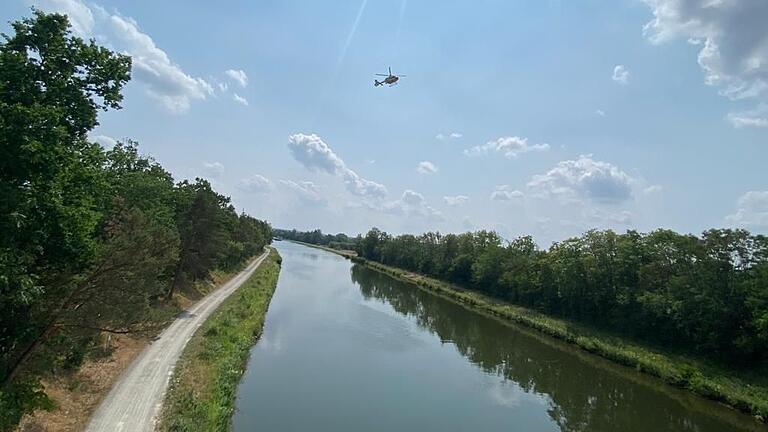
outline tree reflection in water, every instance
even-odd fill
[[[351,280],[359,286],[363,296],[390,304],[397,312],[410,317],[421,327],[434,334],[442,341],[451,341],[460,354],[487,373],[496,375],[517,384],[524,392],[544,395],[549,401],[548,414],[563,431],[675,431],[717,432],[745,430],[766,430],[749,418],[724,407],[671,387],[629,369],[612,364],[550,339],[468,310],[450,301],[360,265],[352,265]]]

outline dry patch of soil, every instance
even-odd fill
[[[44,411],[40,410],[23,418],[17,430],[23,432],[60,431],[64,432],[84,430],[92,413],[97,407],[102,398],[105,397],[120,374],[147,345],[149,341],[124,335],[113,335],[111,339],[112,354],[106,358],[87,360],[78,371],[66,376],[54,378],[49,378],[43,381],[47,394],[55,401],[56,407],[53,411]]]

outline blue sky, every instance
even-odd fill
[[[768,233],[768,4],[764,0],[502,1],[430,1],[372,0],[239,2],[222,6],[215,2],[125,2],[66,0],[8,1],[0,5],[3,22],[29,15],[30,5],[69,13],[78,33],[134,57],[133,81],[126,87],[124,109],[103,115],[93,138],[108,145],[111,139],[134,138],[178,178],[206,176],[242,210],[282,227],[356,233],[375,225],[392,232],[453,231],[494,228],[507,238],[531,233],[542,245],[594,228],[651,230],[660,227],[696,233],[710,227],[737,226]],[[395,87],[373,87],[374,74],[387,70],[408,75]]]

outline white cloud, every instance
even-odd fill
[[[341,177],[350,192],[356,195],[367,197],[381,198],[387,194],[386,186],[361,177],[355,172],[346,166],[343,160],[318,136],[314,134],[309,135],[298,133],[289,136],[288,147],[293,157],[306,168],[310,170],[323,172]]]
[[[601,117],[605,117],[606,113],[602,110],[599,109],[595,111],[596,114]]]
[[[439,133],[434,137],[438,140],[444,141],[442,140],[458,139],[463,137],[463,134],[456,132],[452,132],[447,134]]]
[[[424,202],[424,198],[422,194],[411,190],[405,190],[401,198],[404,203],[411,205],[419,205]]]
[[[514,190],[511,186],[507,185],[498,185],[495,189],[490,195],[490,199],[494,201],[509,201],[522,198],[525,196],[520,190]]]
[[[462,206],[469,202],[469,197],[467,196],[461,195],[458,195],[454,196],[444,196],[443,198],[445,203],[450,206]]]
[[[488,141],[485,145],[473,147],[464,151],[465,155],[471,156],[487,154],[491,152],[496,152],[501,153],[508,158],[514,158],[523,153],[538,151],[545,151],[550,148],[549,144],[544,143],[538,144],[529,144],[527,138],[523,138],[516,136],[511,136],[507,137],[501,137],[493,141]]]
[[[381,210],[386,213],[398,216],[426,218],[425,219],[433,221],[440,221],[444,220],[443,214],[438,210],[428,205],[422,194],[412,190],[405,190],[400,199],[396,201],[389,202],[382,205]]]
[[[248,78],[246,73],[242,70],[236,70],[230,69],[225,71],[225,74],[230,78],[237,83],[242,87],[246,87],[248,83]]]
[[[625,85],[628,83],[629,78],[630,74],[628,69],[623,65],[616,65],[613,71],[612,80],[620,84]]]
[[[170,59],[166,52],[158,47],[150,36],[140,30],[136,21],[130,18],[108,13],[104,8],[95,5],[91,7],[79,0],[42,0],[32,2],[44,10],[66,13],[70,17],[75,33],[84,38],[96,38],[99,42],[131,56],[133,60],[132,77],[145,85],[148,95],[161,102],[165,108],[174,113],[182,113],[188,110],[193,100],[204,100],[213,93],[213,86],[201,78],[194,77],[186,73]]]
[[[347,168],[343,173],[344,182],[350,192],[356,195],[365,197],[380,198],[386,196],[387,190],[385,186],[377,182],[365,179],[361,177],[352,170]]]
[[[210,163],[208,162],[203,163],[203,168],[206,175],[213,179],[219,179],[223,174],[224,170],[224,166],[219,162],[214,162]]]
[[[224,83],[220,82],[216,84],[221,92],[226,92],[228,89],[229,88],[227,83]]]
[[[67,14],[73,30],[75,34],[83,38],[87,38],[91,36],[95,23],[94,16],[90,8],[82,2],[78,0],[43,0],[35,2],[27,1],[28,4],[34,4],[39,8],[46,11]]]
[[[257,193],[261,193],[266,192],[272,189],[272,182],[264,176],[257,174],[252,175],[252,176],[242,179],[237,186],[240,189],[247,192]]]
[[[733,214],[726,216],[726,221],[736,226],[768,228],[768,191],[748,191],[738,199],[738,210]]]
[[[236,93],[233,93],[233,100],[243,105],[248,106],[249,104],[247,100]]]
[[[594,160],[588,155],[583,155],[575,160],[560,161],[554,168],[542,175],[535,175],[527,185],[531,189],[546,195],[562,196],[568,198],[587,198],[599,202],[613,204],[623,202],[632,198],[632,184],[634,179],[617,167],[609,163]]]
[[[189,109],[192,100],[204,100],[213,93],[213,87],[205,80],[188,75],[177,65],[171,61],[166,52],[157,47],[150,36],[140,31],[135,21],[116,15],[111,15],[108,19],[108,23],[112,29],[115,37],[131,56],[133,60],[132,76],[146,85],[148,94],[154,98],[162,102],[167,109],[175,113],[183,113]]]
[[[308,135],[301,133],[289,135],[289,150],[294,158],[306,168],[313,171],[323,171],[330,174],[336,174],[343,171],[346,167],[342,159],[336,155],[330,147],[318,136],[314,134]]]
[[[764,104],[760,104],[756,109],[740,112],[729,113],[726,118],[735,128],[743,128],[747,127],[764,128],[768,127],[768,105]]]
[[[117,144],[117,140],[109,136],[103,135],[97,135],[89,138],[94,142],[100,145],[106,149],[111,149]]]
[[[652,43],[659,44],[678,37],[686,39],[701,47],[698,56],[698,62],[704,73],[705,83],[718,88],[720,94],[731,99],[751,98],[764,96],[768,87],[768,5],[765,0],[643,0],[651,8],[654,18],[644,26],[644,34]],[[754,121],[748,120],[744,122],[734,122],[743,126],[754,125]]]
[[[295,182],[291,180],[280,180],[280,183],[295,193],[300,199],[302,201],[307,204],[318,205],[325,205],[326,201],[321,194],[319,187],[310,181],[305,181]]]
[[[417,168],[417,172],[421,174],[434,174],[438,172],[438,168],[431,162],[429,161],[423,161],[418,164]]]

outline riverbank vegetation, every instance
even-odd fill
[[[218,308],[192,337],[176,367],[164,404],[159,430],[168,431],[228,430],[234,407],[237,386],[244,371],[250,349],[260,334],[272,295],[276,287],[281,258],[274,249],[263,263],[243,285]]]
[[[139,153],[136,142],[126,140],[107,150],[87,137],[98,124],[98,111],[120,109],[123,88],[130,78],[131,58],[73,36],[66,16],[35,11],[33,17],[12,23],[14,35],[4,35],[0,47],[0,235],[0,431],[13,428],[25,412],[54,406],[41,386],[41,378],[75,371],[84,360],[98,351],[101,334],[139,334],[157,332],[180,308],[173,302],[174,292],[206,279],[213,270],[234,268],[263,249],[272,238],[269,224],[244,214],[237,214],[228,197],[218,194],[205,179],[177,181],[156,161]]]
[[[670,383],[723,402],[764,419],[768,417],[768,383],[765,378],[765,366],[768,353],[768,238],[741,230],[709,230],[699,237],[660,230],[645,234],[635,232],[591,231],[579,237],[553,244],[548,250],[540,250],[529,236],[506,242],[493,232],[391,236],[375,228],[364,235],[356,238],[357,260],[479,310],[532,327],[615,361],[657,376]]]
[[[274,236],[281,239],[290,240],[311,245],[324,246],[331,249],[340,250],[351,251],[356,249],[357,242],[355,238],[351,238],[344,233],[332,234],[323,234],[321,230],[317,230],[305,232],[295,230],[277,229],[273,229]]]

